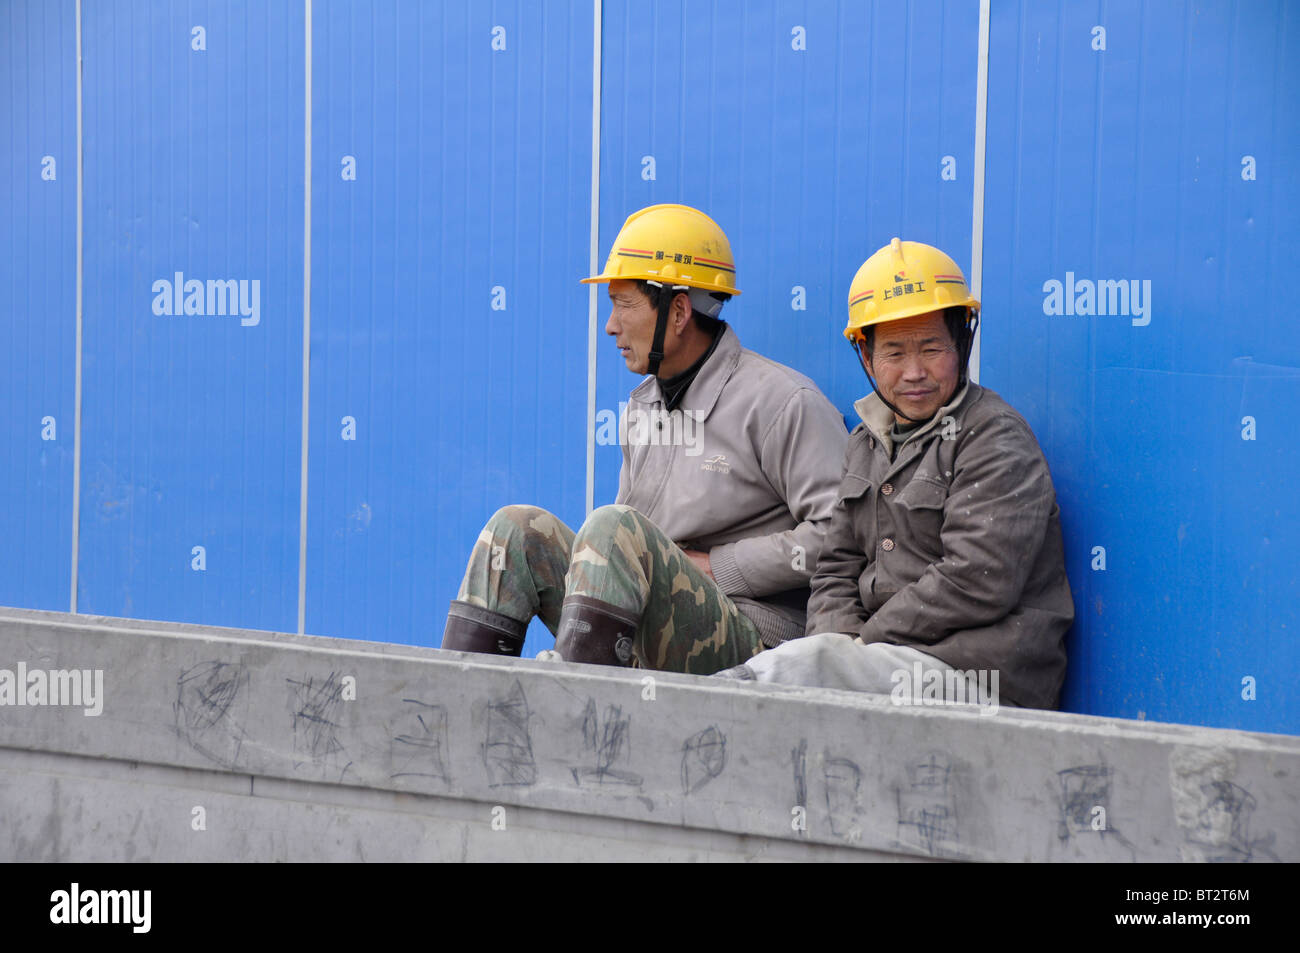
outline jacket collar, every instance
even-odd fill
[[[739,362],[742,350],[738,337],[730,325],[724,323],[720,339],[712,354],[698,372],[678,406],[679,410],[691,412],[694,419],[700,420],[706,419]],[[664,399],[657,377],[649,376],[631,392],[632,399],[645,404],[663,403]]]
[[[892,456],[894,452],[892,430],[895,420],[895,415],[885,404],[877,393],[874,391],[854,403],[854,408],[868,429],[884,446],[887,452]],[[953,413],[964,401],[968,394],[975,395],[979,393],[980,387],[968,381],[935,415],[914,432],[909,439],[913,439],[922,435],[932,429],[946,416]]]

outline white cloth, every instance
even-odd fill
[[[733,677],[751,677],[757,682],[848,690],[889,695],[899,705],[940,705],[948,703],[976,703],[993,714],[1000,704],[1014,705],[998,698],[998,672],[961,672],[935,657],[914,648],[887,643],[864,644],[853,637],[840,633],[822,633],[789,641],[775,648],[764,651],[747,662]]]

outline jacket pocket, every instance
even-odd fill
[[[913,479],[896,496],[899,542],[903,544],[917,556],[930,561],[942,558],[943,554],[941,532],[945,515],[944,508],[948,499],[948,486],[924,479]]]
[[[948,490],[946,486],[924,479],[913,479],[899,493],[897,497],[898,504],[912,511],[942,509],[948,497]]]
[[[850,473],[845,473],[841,480],[837,493],[837,501],[845,502],[855,500],[867,494],[871,487],[870,481],[863,477]]]

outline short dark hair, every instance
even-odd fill
[[[673,296],[687,293],[679,289],[675,291],[667,286],[653,284],[645,280],[637,280],[636,284],[638,288],[648,299],[652,308],[658,310],[665,295]],[[720,318],[710,317],[697,310],[692,308],[693,319],[700,330],[710,337],[715,336],[723,323]],[[729,300],[731,295],[718,292],[710,292],[713,297],[723,302]]]
[[[968,332],[968,309],[964,306],[954,306],[944,309],[943,314],[945,325],[953,341],[957,345],[959,354],[965,353],[968,348],[965,342]],[[863,337],[868,356],[873,356],[875,332],[877,325],[871,325],[863,328]]]

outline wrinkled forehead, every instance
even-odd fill
[[[608,294],[612,301],[634,302],[639,300],[644,301],[646,297],[640,290],[635,281],[624,279],[618,279],[608,282]]]
[[[890,344],[921,344],[931,341],[937,341],[943,343],[953,343],[944,320],[942,311],[934,311],[926,314],[876,325],[875,334],[875,347],[882,348]]]

